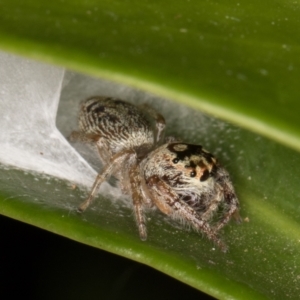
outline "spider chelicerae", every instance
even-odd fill
[[[146,105],[139,107],[121,100],[108,97],[94,96],[86,100],[81,104],[79,116],[79,131],[71,132],[70,141],[81,141],[95,144],[98,150],[99,156],[104,166],[102,171],[97,175],[90,194],[86,200],[78,207],[78,211],[82,212],[91,204],[101,184],[112,176],[116,177],[123,192],[131,196],[138,229],[141,240],[147,240],[145,208],[155,206],[163,213],[174,218],[178,218],[191,225],[195,230],[204,234],[224,251],[228,248],[218,236],[218,232],[233,216],[238,222],[242,220],[239,215],[239,203],[228,173],[218,162],[214,156],[199,145],[188,144],[174,139],[164,137],[165,125],[165,118],[154,109]]]

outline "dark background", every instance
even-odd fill
[[[157,300],[162,299],[214,299],[209,296],[198,291],[149,267],[113,254],[81,244],[27,224],[2,216],[0,216],[0,299],[41,299],[45,300],[62,299],[88,299],[107,299],[111,300],[128,299],[140,299],[144,300],[153,299]]]

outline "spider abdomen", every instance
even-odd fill
[[[82,104],[79,117],[79,125],[80,131],[89,134],[99,136],[106,144],[113,154],[126,149],[135,149],[138,151],[140,146],[144,149],[153,145],[154,139],[154,131],[151,124],[144,113],[136,106],[118,99],[97,96],[89,98]]]

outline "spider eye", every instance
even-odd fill
[[[190,177],[195,177],[196,176],[196,172],[194,171],[193,170],[190,174]]]
[[[174,164],[177,164],[179,161],[179,159],[177,158],[175,158],[172,160]]]
[[[208,170],[206,169],[203,173],[201,177],[200,178],[201,183],[202,182],[207,180],[210,176],[210,174]]]

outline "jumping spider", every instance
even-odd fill
[[[215,157],[200,146],[177,141],[173,138],[164,139],[165,120],[163,116],[149,106],[138,107],[126,102],[112,98],[96,96],[88,99],[81,104],[79,119],[79,131],[75,131],[70,135],[70,140],[78,140],[96,144],[104,168],[97,176],[89,196],[78,208],[78,212],[83,212],[92,202],[101,184],[112,175],[118,179],[123,192],[131,195],[137,224],[141,240],[147,240],[146,224],[144,211],[145,207],[156,206],[163,213],[182,220],[191,225],[195,230],[204,234],[224,251],[228,249],[216,233],[233,217],[240,222],[239,209],[239,203],[227,171],[220,165]],[[214,216],[218,211],[222,215],[213,223]]]

